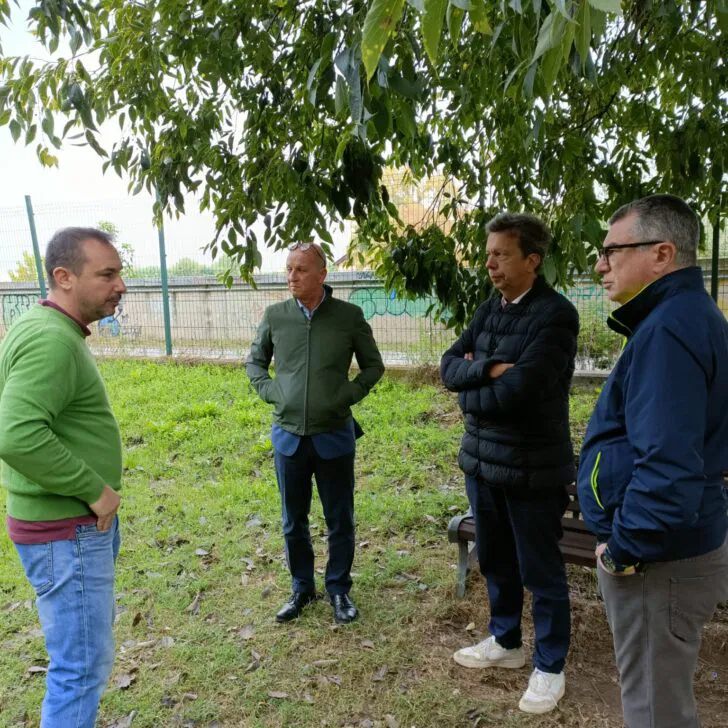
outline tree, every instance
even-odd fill
[[[209,0],[197,3],[163,0],[130,3],[125,0],[48,0],[30,10],[30,28],[54,56],[52,64],[8,57],[0,59],[0,121],[17,140],[34,143],[42,163],[55,163],[51,150],[67,138],[91,145],[104,159],[104,168],[128,176],[131,191],[157,190],[160,209],[183,213],[185,192],[197,191],[203,209],[213,210],[218,230],[210,249],[238,260],[245,279],[261,263],[260,244],[276,247],[314,235],[330,245],[330,226],[352,216],[359,225],[359,242],[389,284],[413,296],[434,293],[454,326],[465,320],[489,289],[486,277],[473,271],[482,265],[485,222],[496,210],[527,209],[549,218],[557,242],[544,270],[551,281],[568,282],[571,272],[591,267],[607,213],[626,200],[660,189],[691,198],[699,212],[715,220],[726,185],[727,0],[376,0]],[[442,174],[446,188],[433,199],[433,210],[455,221],[447,234],[435,225],[401,227],[381,177],[383,166],[406,168],[415,180]],[[118,122],[122,138],[109,149],[100,147],[98,127],[111,117]],[[262,218],[266,227],[262,242],[253,225]],[[8,14],[9,0],[0,0],[0,19]],[[61,40],[69,44],[71,56],[59,53]]]
[[[121,260],[123,271],[122,275],[127,278],[135,277],[134,272],[134,251],[133,247],[130,243],[122,242],[118,242],[119,230],[117,226],[112,222],[108,221],[98,221],[97,228],[109,235],[113,241]]]
[[[33,255],[27,251],[23,251],[21,260],[14,271],[9,271],[9,277],[12,282],[38,282],[38,277],[36,267],[35,259]],[[44,259],[42,258],[42,265],[44,265]]]

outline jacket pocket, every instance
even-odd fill
[[[624,438],[608,443],[604,443],[597,453],[590,475],[590,490],[598,507],[603,511],[610,513],[622,502],[625,491],[632,477],[634,469],[634,453],[628,441]]]
[[[599,494],[598,478],[602,452],[598,451],[590,476],[590,481],[591,491],[594,499],[599,508],[604,512],[604,507],[601,501]]]

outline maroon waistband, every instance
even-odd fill
[[[94,514],[51,521],[24,521],[7,516],[6,521],[9,538],[13,543],[23,545],[41,544],[55,541],[72,540],[76,538],[76,527],[80,525],[90,525],[96,523],[97,518]]]

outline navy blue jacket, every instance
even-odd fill
[[[610,316],[609,327],[627,337],[625,348],[604,386],[586,432],[577,478],[579,499],[585,520],[600,542],[607,541],[610,554],[619,563],[670,561],[698,556],[721,547],[728,529],[722,471],[728,468],[728,322],[705,290],[700,268],[692,267],[678,270],[655,281]]]
[[[489,485],[521,491],[560,487],[573,483],[575,472],[569,425],[569,389],[573,373],[579,326],[577,310],[565,297],[554,291],[540,275],[520,303],[501,306],[501,295],[494,295],[478,308],[472,322],[456,342],[443,356],[441,364],[441,379],[449,390],[458,392],[460,406],[465,418],[465,430],[458,458],[460,467],[467,475],[478,476]],[[514,363],[513,367],[494,380],[488,375],[489,367],[500,362]],[[466,353],[474,353],[474,362],[464,359]]]

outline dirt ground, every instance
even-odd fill
[[[541,717],[519,716],[517,704],[527,684],[530,664],[520,670],[484,671],[467,670],[450,661],[450,675],[461,685],[462,694],[474,705],[470,715],[473,726],[500,725],[581,728],[618,728],[622,726],[619,687],[610,633],[602,604],[596,592],[596,586],[592,570],[570,566],[570,580],[572,617],[572,636],[571,649],[566,668],[566,695],[554,713]],[[705,630],[695,683],[702,728],[726,728],[728,724],[728,605],[723,605]],[[433,647],[439,659],[447,660],[456,649],[463,646],[463,625],[474,622],[477,627],[471,634],[475,643],[487,636],[488,609],[483,590],[483,580],[479,573],[470,572],[466,598],[455,602],[450,613],[442,620]],[[530,616],[530,600],[524,605],[524,646],[529,654],[532,648],[533,631]],[[479,706],[490,705],[487,712]]]

